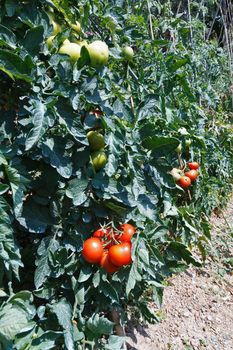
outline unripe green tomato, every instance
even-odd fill
[[[53,42],[52,44],[54,37],[55,39],[55,35],[53,35],[49,37],[46,41],[47,44],[49,49],[51,49],[53,46]]]
[[[59,52],[61,54],[66,54],[70,56],[70,60],[74,63],[76,61],[80,58],[81,47],[78,44],[74,43],[66,42],[60,47]]]
[[[181,153],[182,149],[182,147],[181,143],[177,146],[176,151],[177,153]]]
[[[104,42],[97,40],[87,46],[87,49],[90,57],[91,65],[91,66],[95,68],[99,68],[108,63],[109,53],[108,47],[105,42]]]
[[[89,142],[90,148],[92,151],[96,151],[99,150],[105,146],[105,141],[104,136],[97,131],[90,131],[87,133],[87,137]]]
[[[191,145],[192,143],[192,140],[190,139],[186,139],[185,141],[185,145],[188,149]]]
[[[125,46],[122,50],[122,54],[125,59],[125,60],[130,61],[131,61],[134,55],[134,53],[133,49],[129,46]]]
[[[78,33],[80,34],[81,32],[81,26],[80,22],[76,21],[76,24],[72,24],[72,28]]]
[[[107,156],[103,149],[96,151],[91,154],[91,157],[93,165],[96,171],[100,170],[103,166],[104,167],[107,162]]]

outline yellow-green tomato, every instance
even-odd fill
[[[87,137],[89,142],[90,148],[92,151],[96,151],[99,150],[105,146],[105,141],[104,136],[97,131],[90,131],[87,133]]]
[[[52,44],[54,37],[55,39],[55,35],[53,35],[49,37],[46,41],[47,44],[49,49],[51,49],[53,46],[53,42]]]
[[[176,150],[177,153],[181,153],[182,149],[182,147],[181,143],[180,143],[175,150]]]
[[[77,21],[76,20],[76,24],[72,24],[72,28],[78,33],[81,33],[81,24]]]
[[[100,170],[103,166],[104,167],[107,162],[107,157],[105,152],[103,151],[105,150],[100,150],[93,152],[91,155],[92,162],[94,167],[96,171]]]
[[[77,61],[80,57],[80,54],[81,48],[78,44],[69,42],[65,42],[67,43],[62,43],[64,44],[60,47],[59,52],[61,54],[66,54],[70,56],[70,60],[73,62]]]
[[[185,141],[185,145],[188,149],[191,145],[192,143],[192,140],[190,139],[186,139]]]
[[[122,50],[122,54],[125,59],[126,60],[128,61],[132,60],[133,56],[134,56],[134,52],[132,48],[129,46],[125,46]]]
[[[97,40],[92,43],[87,47],[90,58],[91,64],[91,66],[95,68],[99,68],[104,65],[107,64],[109,56],[109,52],[107,44],[104,42]]]

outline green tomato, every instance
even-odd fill
[[[125,46],[122,50],[122,54],[125,59],[125,60],[130,61],[131,61],[134,55],[134,53],[133,49],[129,46]]]
[[[97,40],[92,43],[87,47],[90,58],[91,64],[91,66],[95,68],[99,68],[104,65],[107,64],[109,56],[109,52],[108,47],[104,42]]]
[[[176,151],[177,153],[181,153],[182,149],[182,147],[181,143],[177,146]]]
[[[89,142],[90,148],[92,151],[96,151],[99,150],[105,146],[105,141],[104,136],[97,131],[90,131],[87,133],[87,137]]]
[[[91,157],[93,165],[96,171],[100,170],[103,166],[104,167],[107,162],[107,157],[105,152],[101,148],[101,150],[96,151],[91,154]]]
[[[79,44],[68,42],[66,42],[60,47],[59,52],[61,54],[66,54],[70,56],[70,59],[73,63],[79,59],[80,57],[81,48]]]
[[[192,143],[192,140],[190,139],[186,139],[185,141],[185,145],[188,149],[191,145]]]
[[[76,20],[76,24],[72,24],[72,27],[76,32],[80,34],[81,32],[81,24],[77,21]]]

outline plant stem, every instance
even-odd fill
[[[154,40],[154,34],[153,29],[152,16],[150,8],[150,4],[149,0],[147,0],[147,4],[149,15],[149,19],[150,29],[151,39]]]

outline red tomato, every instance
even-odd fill
[[[108,252],[104,252],[100,262],[100,266],[104,268],[105,269],[107,273],[111,274],[117,271],[118,269],[118,267],[113,264],[112,263],[109,258]]]
[[[103,246],[99,238],[93,237],[91,237],[84,242],[83,246],[83,250],[82,252],[84,259],[90,263],[95,264],[99,263],[102,257],[103,253]]]
[[[183,188],[189,187],[191,184],[191,179],[189,177],[185,176],[181,176],[181,178],[179,179],[177,183]]]
[[[120,241],[121,242],[130,242],[132,237],[136,231],[134,227],[130,224],[126,224],[128,223],[121,225],[119,228],[120,231],[123,231],[123,233],[116,236],[116,239]]]
[[[199,167],[199,163],[197,162],[189,162],[188,165],[189,169],[193,170],[197,170]]]
[[[111,262],[116,266],[121,266],[130,264],[132,262],[131,257],[131,247],[129,243],[125,242],[117,245],[112,245],[114,246],[110,247],[108,255]]]
[[[198,172],[195,170],[190,170],[186,172],[185,171],[185,176],[189,177],[192,182],[195,181],[198,176]]]
[[[104,237],[107,232],[109,232],[109,230],[105,230],[105,229],[100,228],[93,233],[93,237],[95,237],[99,238]]]
[[[104,236],[105,234],[104,230],[101,228],[100,228],[93,233],[93,237],[95,237],[100,238]]]

